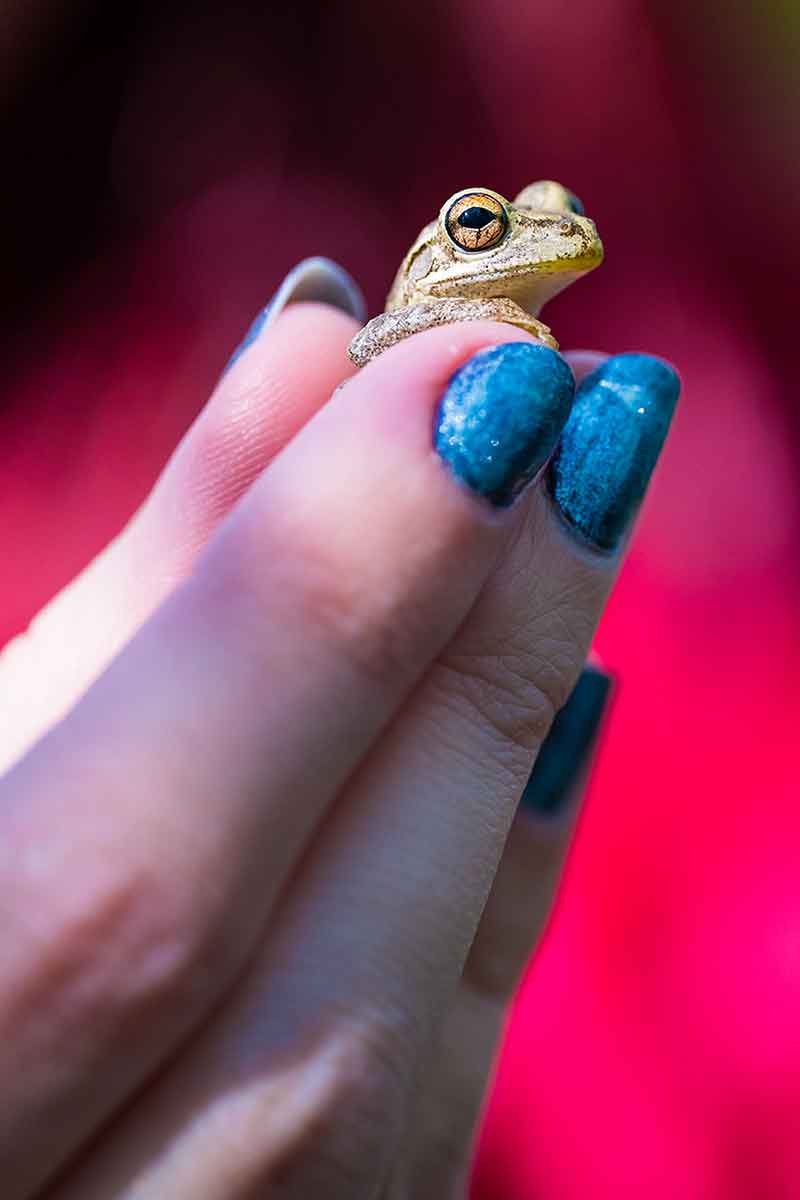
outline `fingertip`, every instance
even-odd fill
[[[302,260],[285,277],[269,306],[268,321],[274,321],[286,306],[298,302],[309,301],[323,303],[349,315],[360,325],[364,323],[367,315],[366,302],[360,287],[349,273],[336,262],[324,256],[314,256]]]
[[[366,302],[359,286],[346,270],[332,260],[322,256],[315,256],[304,259],[288,272],[267,304],[257,315],[226,365],[225,374],[254,346],[261,340],[263,334],[277,323],[287,309],[301,303],[319,304],[323,309],[346,314],[355,322],[355,329],[351,328],[350,337],[366,318]]]
[[[540,471],[551,456],[570,411],[575,389],[573,377],[564,359],[548,346],[518,342],[485,348],[472,356],[451,378],[439,409],[435,439],[436,451],[458,480],[497,507],[508,507]]]
[[[664,360],[648,354],[624,352],[604,359],[577,387],[573,408],[547,475],[550,494],[567,527],[584,544],[601,553],[616,555],[626,543],[667,437],[680,391],[680,378],[672,366]]]
[[[269,464],[314,415],[326,405],[337,387],[355,371],[345,352],[358,322],[350,315],[323,302],[303,301],[286,306],[272,324],[260,323],[245,350],[222,376],[214,392],[177,449],[145,506],[146,517],[138,535],[146,539],[158,531],[158,577],[183,578],[216,526]]]
[[[472,355],[483,349],[512,342],[522,342],[538,345],[544,344],[527,331],[507,323],[481,320],[456,322],[414,333],[384,350],[361,369],[361,374],[368,377],[377,372],[387,370],[408,370],[422,374],[435,372],[438,378],[445,379]]]
[[[340,378],[352,375],[354,368],[346,353],[348,345],[359,325],[353,316],[323,301],[302,300],[283,307],[273,317],[268,306],[260,312],[226,366],[222,376],[222,383],[235,375],[237,386],[249,386],[263,375],[276,345],[288,343],[298,358],[305,357],[310,369],[335,370]]]
[[[574,389],[572,374],[561,355],[524,330],[498,322],[468,321],[422,331],[386,349],[361,369],[329,407],[334,415],[344,408],[349,422],[358,423],[373,441],[376,455],[404,445],[416,461],[430,463],[432,449],[448,480],[445,491],[463,494],[472,506],[476,495],[493,511],[509,507],[524,488],[537,476],[550,456],[570,410]]]

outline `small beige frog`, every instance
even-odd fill
[[[538,181],[526,187],[511,203],[498,193],[484,188],[467,188],[452,195],[443,206],[436,221],[424,227],[402,263],[387,298],[385,312],[367,323],[349,345],[348,355],[359,368],[391,345],[410,335],[437,325],[458,321],[484,319],[505,321],[530,331],[549,347],[559,348],[548,326],[536,319],[544,303],[603,260],[603,247],[593,222],[584,215],[583,207],[575,195],[554,181]]]

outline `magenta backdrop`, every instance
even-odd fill
[[[780,59],[768,60],[770,29],[758,45],[725,24],[726,8],[647,4],[640,0],[554,0],[502,6],[482,0],[365,8],[343,2],[293,13],[226,16],[206,10],[141,23],[135,33],[116,131],[107,151],[105,222],[71,276],[40,290],[35,322],[15,331],[1,421],[0,528],[4,559],[0,639],[12,635],[119,528],[194,415],[243,329],[294,261],[310,253],[329,253],[363,281],[375,311],[405,245],[451,191],[477,183],[511,194],[536,177],[558,177],[582,196],[607,243],[607,265],[547,310],[564,346],[653,350],[674,360],[686,382],[683,405],[628,563],[596,643],[621,683],[556,918],[516,1002],[483,1136],[474,1189],[479,1200],[797,1197],[800,1193],[800,817],[794,773],[797,738],[797,434],[791,317],[800,250],[792,234],[790,124],[779,102]]]

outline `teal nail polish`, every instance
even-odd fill
[[[594,545],[609,550],[616,548],[641,503],[666,436],[679,395],[680,381],[674,369],[661,360],[644,354],[621,354],[607,360],[580,384],[570,416],[548,473],[551,491],[566,520]]]
[[[269,314],[271,305],[267,304],[259,313],[250,326],[244,338],[240,343],[228,361],[225,368],[226,373],[248,348],[256,341],[267,321]]]
[[[450,470],[462,483],[497,506],[507,506],[544,465],[554,450],[569,413],[574,393],[574,381],[569,367],[555,351],[535,343],[513,342],[480,350],[452,376],[438,412],[435,430],[435,448]]]
[[[521,808],[537,816],[556,816],[561,812],[577,777],[587,760],[609,701],[612,679],[606,672],[591,666],[584,669],[566,704],[556,716],[548,736],[541,747],[531,774],[520,801]]]

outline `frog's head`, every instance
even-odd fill
[[[488,188],[466,188],[456,193],[443,204],[437,220],[424,228],[405,260],[396,281],[396,300],[403,304],[418,300],[456,297],[477,298],[509,297],[534,315],[547,300],[603,260],[603,248],[593,222],[585,216],[579,199],[561,185],[551,181],[540,181],[525,188],[512,202]]]

